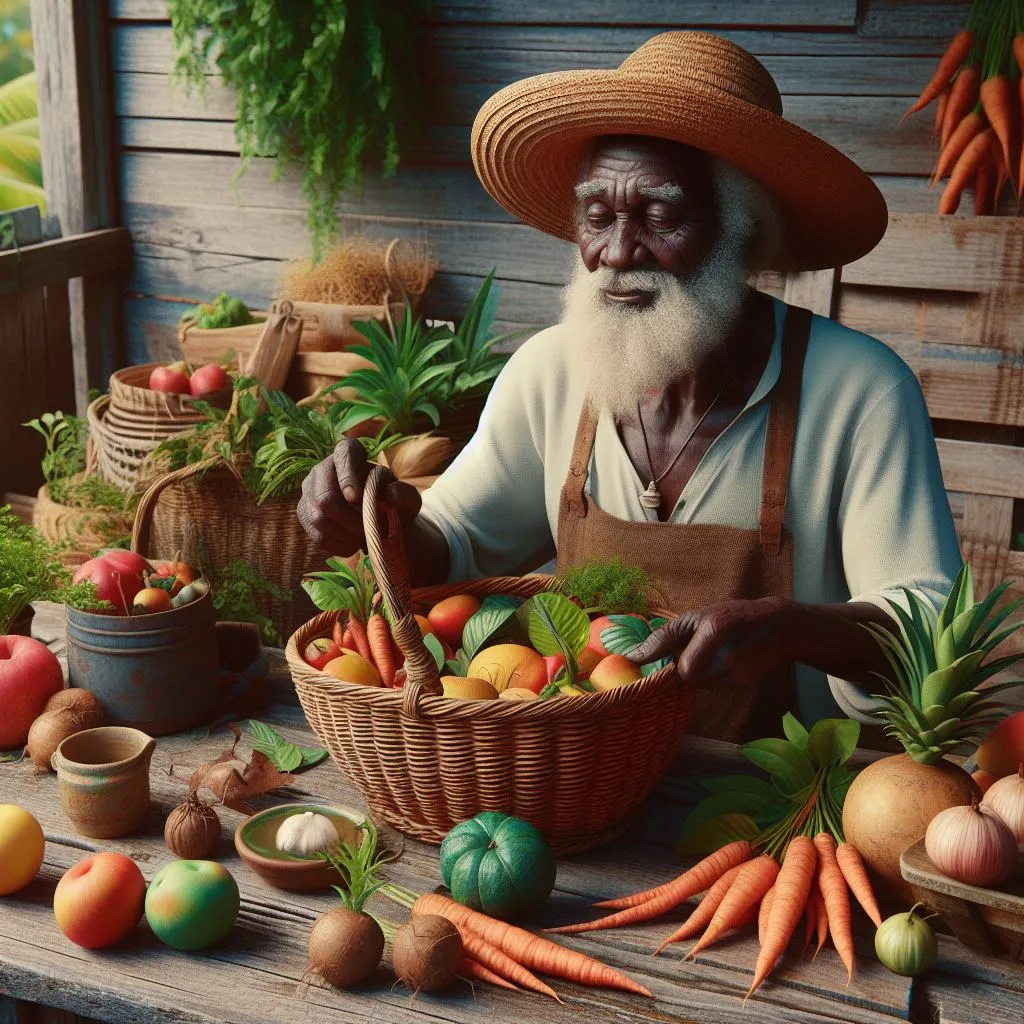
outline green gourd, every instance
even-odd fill
[[[500,812],[484,812],[452,828],[440,846],[440,862],[443,879],[457,902],[496,918],[507,919],[519,918],[540,906],[548,897],[554,885],[556,870],[555,858],[538,829],[529,823]]]

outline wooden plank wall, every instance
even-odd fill
[[[424,34],[427,88],[433,113],[418,150],[407,153],[397,178],[385,183],[371,177],[361,195],[342,201],[342,231],[428,240],[443,266],[429,298],[428,311],[448,317],[458,313],[490,267],[497,266],[502,288],[501,319],[516,324],[547,324],[557,316],[559,291],[570,254],[568,246],[514,222],[479,187],[468,161],[469,124],[481,102],[498,88],[525,75],[566,68],[614,66],[646,39],[667,27],[690,26],[721,32],[758,55],[779,82],[787,116],[840,147],[876,178],[895,212],[931,212],[937,197],[924,187],[933,156],[927,116],[896,129],[899,116],[927,78],[949,35],[965,12],[967,4],[884,0],[857,0],[588,0],[576,3],[541,0],[438,0]],[[124,221],[135,238],[135,262],[127,308],[129,354],[135,362],[170,355],[174,344],[173,326],[183,307],[167,298],[201,300],[227,289],[262,307],[275,289],[282,259],[303,256],[308,249],[303,203],[294,174],[272,184],[269,161],[255,161],[235,192],[231,182],[237,166],[232,97],[211,77],[208,106],[168,83],[172,52],[165,0],[111,0],[113,65]]]

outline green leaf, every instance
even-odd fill
[[[762,810],[765,806],[778,801],[778,795],[773,793],[769,799],[761,793],[751,790],[727,790],[712,795],[699,802],[687,816],[684,822],[681,834],[684,837],[708,821],[728,813],[742,813],[752,816]]]
[[[786,738],[800,751],[806,752],[807,748],[809,735],[807,730],[792,713],[787,711],[782,720],[783,730]]]
[[[433,633],[427,633],[423,638],[424,645],[434,658],[438,671],[443,670],[446,660],[445,654],[441,643]]]
[[[740,774],[712,777],[700,780],[700,785],[712,793],[739,792],[759,794],[766,803],[778,801],[778,792],[771,783],[754,775]]]
[[[489,595],[484,600],[479,610],[469,618],[464,628],[462,642],[467,657],[471,660],[475,655],[515,614],[518,604],[513,598],[503,595]]]
[[[560,593],[545,592],[534,596],[527,601],[523,608],[528,608],[527,631],[531,643],[541,655],[550,656],[562,653],[568,661],[576,661],[589,642],[590,634],[590,622],[585,612]]]
[[[751,840],[759,833],[758,825],[750,816],[734,812],[710,819],[681,838],[675,848],[678,859],[707,855],[731,842],[742,840]]]
[[[292,772],[301,766],[304,759],[302,749],[284,738],[271,727],[259,721],[249,720],[249,727],[253,749],[262,752],[280,772]]]
[[[600,636],[601,642],[610,653],[628,655],[651,635],[652,630],[646,621],[635,616],[629,615],[609,615],[609,620],[614,624],[601,630]]]
[[[312,748],[298,747],[302,756],[301,768],[308,768],[320,763],[327,757],[328,751],[323,748]]]
[[[451,659],[448,659],[445,665],[445,670],[450,674],[463,677],[467,677],[470,660],[464,649],[460,648]]]
[[[771,737],[753,741],[742,746],[741,751],[751,762],[769,773],[782,793],[788,797],[804,789],[812,783],[814,776],[814,769],[809,759],[792,744],[785,740]]]
[[[810,732],[807,747],[807,752],[815,763],[822,768],[844,764],[854,751],[860,734],[860,725],[855,721],[848,719],[822,719],[815,723]]]
[[[655,673],[673,664],[673,658],[668,655],[655,661],[646,663],[640,666],[641,677],[646,677]]]

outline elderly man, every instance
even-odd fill
[[[472,141],[476,173],[496,200],[528,224],[577,243],[580,251],[559,324],[535,335],[515,353],[491,393],[475,438],[424,497],[393,483],[388,496],[406,518],[405,547],[417,583],[526,571],[556,553],[559,567],[616,556],[647,571],[660,600],[681,614],[634,654],[639,659],[677,651],[679,672],[699,689],[694,732],[733,740],[771,732],[787,708],[811,721],[836,709],[828,690],[851,715],[864,711],[884,663],[864,624],[893,626],[886,600],[908,586],[933,597],[949,588],[960,558],[925,405],[913,373],[890,349],[870,338],[756,292],[746,282],[759,269],[802,270],[839,266],[871,250],[887,226],[885,203],[870,179],[833,148],[782,119],[778,90],[759,61],[726,40],[700,33],[674,32],[654,37],[614,71],[563,72],[530,78],[500,91],[479,112]],[[367,466],[361,445],[347,442],[305,480],[300,516],[310,534],[333,551],[351,552],[363,544],[358,506]]]

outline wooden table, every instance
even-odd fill
[[[30,762],[0,764],[0,801],[21,804],[38,817],[47,835],[46,857],[39,878],[23,892],[0,900],[0,992],[21,1003],[0,1002],[0,1023],[41,1019],[27,1002],[119,1024],[180,1024],[368,1021],[407,1024],[440,1020],[465,1024],[485,1020],[571,1024],[611,1022],[772,1022],[847,1021],[882,1024],[905,1020],[943,1024],[1021,1024],[1024,1019],[1024,966],[982,958],[943,936],[939,961],[928,976],[914,983],[889,973],[873,957],[870,923],[857,911],[857,971],[849,988],[839,959],[830,946],[815,960],[790,955],[744,1009],[742,1002],[756,957],[756,938],[746,932],[685,963],[678,948],[653,959],[648,953],[682,915],[641,926],[562,940],[629,973],[653,991],[652,1000],[554,982],[564,1006],[541,997],[458,983],[445,993],[411,998],[383,965],[376,979],[354,993],[328,989],[306,974],[306,946],[312,921],[335,902],[334,894],[294,894],[270,889],[235,856],[230,836],[242,816],[221,808],[224,838],[219,858],[238,880],[243,902],[236,930],[223,944],[202,954],[183,954],[162,945],[142,924],[126,942],[110,950],[90,952],[71,944],[57,929],[52,912],[53,888],[64,871],[91,850],[116,849],[136,859],[148,879],[172,857],[162,842],[162,818],[183,799],[189,768],[216,756],[230,741],[223,727],[211,735],[189,734],[159,739],[150,774],[155,806],[143,834],[119,841],[89,841],[76,836],[60,811],[55,776],[36,774]],[[672,846],[684,816],[700,792],[693,781],[703,775],[741,770],[748,766],[732,745],[692,739],[685,740],[669,775],[651,799],[641,820],[619,842],[559,862],[557,885],[541,924],[560,923],[586,915],[588,902],[665,881],[678,872]],[[298,775],[294,785],[260,804],[313,799],[362,807],[362,801],[331,761]],[[390,880],[424,892],[440,883],[437,848],[407,840],[400,858],[385,870]],[[270,705],[261,717],[298,744],[316,745],[285,676],[276,676]],[[406,912],[379,896],[370,909],[398,923]]]

